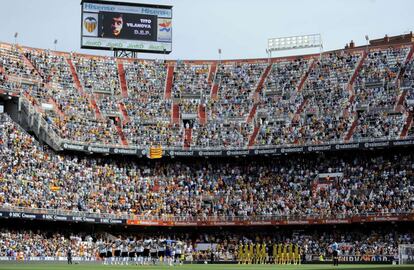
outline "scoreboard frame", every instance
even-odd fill
[[[81,0],[81,15],[80,36],[81,34],[80,45],[81,49],[105,50],[114,51],[125,51],[145,53],[164,54],[170,54],[173,48],[172,43],[172,27],[171,30],[171,41],[150,41],[148,42],[160,43],[164,43],[169,44],[171,50],[164,49],[162,50],[138,49],[127,47],[119,47],[115,46],[111,47],[101,46],[92,46],[84,45],[83,39],[85,38],[83,25],[84,23],[84,13],[89,11],[84,11],[83,7],[84,3],[97,4],[118,6],[133,7],[141,7],[146,8],[161,9],[170,10],[171,14],[171,22],[173,18],[173,14],[172,10],[173,6],[169,5],[150,4],[140,3],[121,2],[98,0]],[[127,41],[133,41],[135,40],[129,39],[121,39]],[[141,41],[145,42],[145,40],[136,39],[137,41]],[[97,36],[97,39],[102,39],[102,37]]]

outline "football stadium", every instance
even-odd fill
[[[2,1],[0,41],[0,269],[184,269],[207,270],[280,269],[414,269],[414,35],[408,28],[414,26],[409,19],[414,7],[412,1],[328,1],[277,1],[190,1],[158,0],[117,2],[100,0],[40,1]],[[249,19],[233,21],[250,13]],[[277,7],[286,12],[274,12]]]

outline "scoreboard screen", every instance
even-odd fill
[[[81,4],[82,8],[81,31],[81,48],[90,49],[115,50],[126,50],[153,53],[162,53],[169,54],[172,50],[172,6],[127,3],[93,0],[82,0]]]

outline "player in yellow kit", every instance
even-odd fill
[[[261,262],[259,263],[264,264],[265,264],[267,260],[267,257],[266,244],[264,241],[261,246]]]
[[[301,250],[298,244],[296,244],[295,247],[295,264],[301,264]]]
[[[243,258],[244,260],[243,255],[244,255],[243,252],[243,245],[241,242],[238,246],[238,251],[237,255],[238,261],[239,264],[243,263]]]
[[[294,251],[294,247],[293,243],[290,243],[289,246],[289,257],[288,264],[293,264],[295,259]]]
[[[261,245],[258,243],[255,244],[255,248],[254,263],[257,264],[258,264],[260,260],[261,256]]]
[[[273,243],[272,250],[272,261],[275,265],[277,262],[277,244],[275,243]]]
[[[256,262],[257,264],[261,262],[262,258],[262,245],[259,243],[257,243],[256,246]]]
[[[249,253],[250,259],[249,258],[249,263],[252,264],[254,259],[255,254],[254,251],[254,244],[252,243],[250,243]]]
[[[283,247],[282,244],[279,243],[278,245],[277,254],[277,264],[281,264],[282,262],[282,251]]]
[[[283,247],[282,252],[282,264],[286,264],[287,260],[288,253],[287,252],[288,244],[283,244],[282,249]]]
[[[244,246],[243,258],[244,264],[247,264],[249,260],[249,245],[246,243]]]

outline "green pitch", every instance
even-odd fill
[[[340,270],[344,269],[361,270],[367,269],[378,270],[397,270],[401,269],[403,270],[414,269],[414,265],[392,266],[394,265],[343,265],[338,267],[334,267],[331,265],[259,265],[225,265],[221,264],[211,265],[187,265],[168,267],[170,266],[127,266],[111,265],[89,264],[76,264],[71,265],[50,263],[32,263],[28,264],[20,263],[0,263],[0,269],[9,270],[23,269],[32,270],[70,270],[103,270],[107,269],[126,270],[130,270],[134,269],[139,270],[164,270],[168,269],[187,270],[257,270],[265,270],[269,269],[282,270],[286,269],[297,270],[325,270],[336,269]]]

